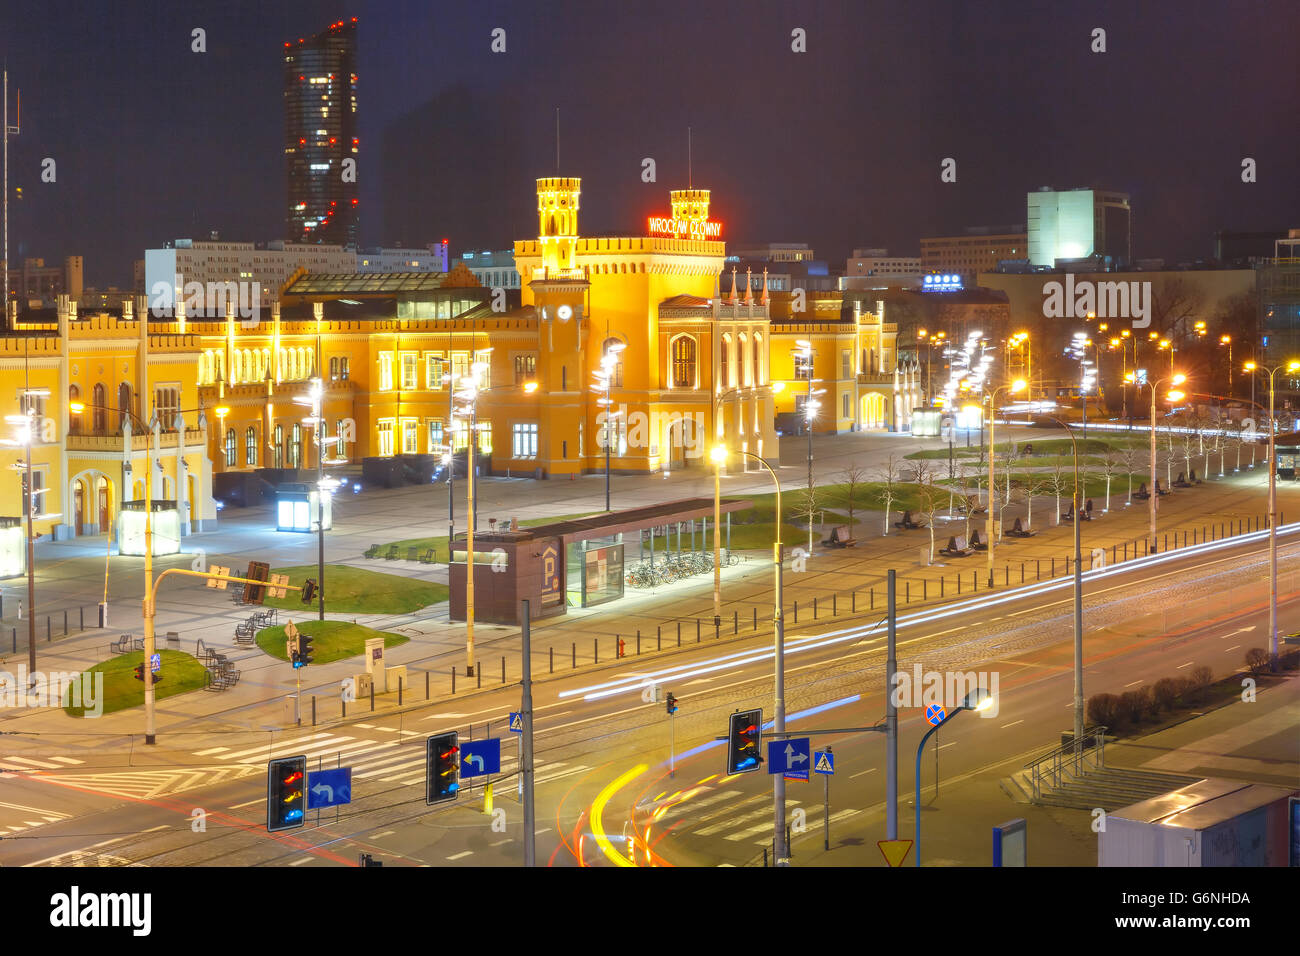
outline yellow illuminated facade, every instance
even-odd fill
[[[174,325],[139,321],[138,303],[128,303],[123,315],[78,314],[75,302],[62,295],[53,316],[10,313],[10,331],[0,337],[0,406],[5,416],[22,416],[29,402],[35,424],[32,434],[33,487],[36,493],[34,533],[59,539],[105,533],[116,524],[123,501],[141,501],[148,495],[156,501],[174,501],[182,534],[216,526],[207,438],[210,419],[201,413],[197,386],[200,346],[197,335],[173,331]],[[23,518],[26,447],[5,443],[0,452],[6,477],[0,484],[0,516]],[[2,437],[14,441],[19,427],[7,420]]]

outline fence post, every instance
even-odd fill
[[[698,616],[696,620],[697,630],[697,644],[701,642],[701,622]]]
[[[814,620],[816,620],[818,616],[818,600],[817,596],[814,596],[813,600]]]
[[[571,643],[572,657],[572,667],[576,669],[576,642]]]
[[[733,609],[733,635],[738,634],[738,609]]]
[[[426,700],[430,700],[430,672],[426,670],[425,673],[426,695]]]
[[[549,661],[548,672],[553,674],[554,670],[554,662],[553,645],[548,650]]]
[[[316,726],[316,695],[311,695],[311,725]]]
[[[593,651],[594,663],[598,664],[598,638],[593,638]]]
[[[371,712],[374,712],[375,707],[374,688],[374,684],[372,679],[370,686],[370,708]]]
[[[798,624],[798,602],[796,599],[793,603],[793,623]]]
[[[456,668],[453,666],[451,670],[451,692],[453,696],[456,691]]]

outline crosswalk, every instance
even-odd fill
[[[154,799],[195,789],[215,786],[258,774],[258,768],[241,766],[224,767],[192,767],[151,770],[114,770],[91,773],[65,773],[45,778],[48,782],[61,786],[85,790],[100,794],[133,799]]]
[[[769,845],[772,838],[772,796],[766,792],[742,798],[741,790],[698,787],[671,795],[650,814],[656,831],[676,827],[675,832],[684,837],[717,838],[732,842],[748,842],[760,847]],[[793,825],[796,820],[802,819],[802,828],[794,831],[795,842],[803,832],[819,832],[823,825],[822,808],[817,805],[802,809],[800,799],[787,794],[787,818]],[[832,826],[861,812],[857,807],[832,813],[829,820]]]
[[[48,808],[36,807],[15,803],[0,801],[0,836],[7,837],[49,824],[68,819],[72,815]]]
[[[192,755],[203,760],[260,771],[268,761],[283,757],[303,755],[308,758],[308,770],[350,766],[355,789],[359,780],[381,785],[408,786],[424,782],[426,753],[423,741],[427,735],[421,732],[369,725],[356,725],[374,733],[373,737],[357,736],[326,732],[312,732],[251,747],[234,748],[219,746],[194,751]],[[542,784],[590,769],[587,765],[537,760],[535,784]],[[501,775],[513,774],[518,768],[518,760],[503,748]]]

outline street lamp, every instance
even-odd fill
[[[1228,334],[1223,334],[1220,338],[1219,343],[1227,347],[1228,353],[1229,386],[1228,393],[1230,397],[1233,395],[1234,385],[1234,371],[1232,355],[1232,337]]]
[[[36,648],[35,627],[36,611],[34,591],[34,523],[36,507],[36,495],[40,493],[33,486],[32,451],[33,436],[37,427],[35,398],[50,396],[47,389],[35,389],[25,386],[21,393],[22,405],[22,414],[5,416],[6,423],[15,427],[15,438],[2,441],[5,445],[20,446],[25,449],[25,463],[21,467],[24,473],[25,490],[26,552],[29,672],[34,686],[36,670]],[[41,515],[45,518],[54,515]]]
[[[737,453],[757,462],[773,479],[776,491],[775,512],[775,538],[773,546],[774,595],[773,623],[774,629],[774,723],[773,736],[779,740],[785,737],[783,592],[781,485],[775,471],[766,459],[743,449]],[[774,820],[774,861],[777,866],[788,866],[788,847],[786,843],[785,816],[785,783],[783,774],[773,774]],[[725,460],[727,449],[723,446],[717,446],[711,452],[711,457],[718,466]]]
[[[990,394],[989,436],[990,442],[988,461],[989,467],[989,483],[986,528],[988,559],[988,584],[991,588],[994,583],[994,514],[996,494],[994,479],[995,444],[994,435],[994,422],[996,417],[998,392],[1009,391],[1014,394],[1024,389],[1027,383],[1024,379],[1019,379],[1009,385],[1000,386],[993,389]]]
[[[621,353],[627,346],[622,342],[614,342],[608,344],[601,358],[600,368],[593,372],[595,380],[591,388],[602,394],[596,403],[605,409],[604,421],[603,440],[605,448],[605,512],[611,511],[611,452],[610,423],[619,414],[611,410],[610,390],[613,383],[613,378],[621,357]]]
[[[1073,700],[1074,718],[1073,738],[1076,752],[1080,751],[1084,725],[1082,585],[1081,541],[1082,501],[1079,485],[1080,478],[1078,448],[1074,432],[1067,422],[1053,418],[1055,422],[1066,430],[1072,446],[1073,464],[1073,487],[1072,498],[1074,563],[1074,696]]]
[[[1269,616],[1270,656],[1271,668],[1276,669],[1279,650],[1278,643],[1277,608],[1277,545],[1276,532],[1277,518],[1276,495],[1276,479],[1277,463],[1275,457],[1275,375],[1281,369],[1293,373],[1300,370],[1300,362],[1292,361],[1284,365],[1268,368],[1252,362],[1247,363],[1247,369],[1253,372],[1257,369],[1268,373],[1269,387],[1269,436],[1268,465],[1269,469],[1268,512],[1270,563],[1270,593]]]
[[[1158,479],[1157,470],[1156,421],[1156,400],[1159,387],[1163,382],[1167,381],[1176,386],[1187,380],[1185,375],[1178,373],[1164,378],[1144,383],[1150,388],[1151,395],[1150,413],[1151,417],[1150,436],[1150,459],[1151,481],[1149,504],[1149,513],[1151,544],[1149,553],[1156,553],[1158,549],[1157,534],[1157,520],[1158,503],[1157,483]]]
[[[946,715],[924,735],[918,747],[915,765],[915,786],[914,797],[915,817],[914,836],[915,864],[918,868],[921,864],[921,760],[924,747],[929,738],[958,714],[965,710],[982,711],[994,705],[996,699],[988,690],[977,688],[967,695],[962,704]]]
[[[815,351],[808,340],[801,339],[796,341],[797,348],[794,353],[797,359],[801,359],[805,370],[808,384],[805,406],[805,427],[807,435],[807,479],[809,508],[808,513],[808,531],[809,535],[808,556],[812,556],[814,539],[812,498],[814,486],[813,475],[813,423],[816,417],[816,411],[821,406],[814,396],[826,393],[824,389],[814,390],[814,361]]]
[[[311,409],[311,416],[302,419],[304,424],[315,426],[317,454],[317,513],[318,535],[318,576],[317,591],[319,620],[324,621],[325,576],[324,545],[325,532],[324,519],[324,500],[327,493],[327,483],[323,472],[326,446],[340,441],[337,435],[328,439],[324,433],[325,419],[323,411],[324,388],[322,378],[312,378],[308,396],[294,396],[293,401],[297,404],[307,406]],[[222,417],[222,409],[218,408],[216,413]]]
[[[721,536],[720,531],[720,470],[727,457],[727,451],[724,445],[716,445],[711,449],[710,456],[714,465],[714,513],[713,546],[714,570],[713,599],[715,630],[720,624],[720,592],[721,588],[720,569]]]

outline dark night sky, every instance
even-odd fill
[[[806,241],[834,265],[856,246],[886,246],[896,254],[917,254],[921,236],[949,234],[966,225],[1023,223],[1027,190],[1095,184],[1132,193],[1136,255],[1182,259],[1211,255],[1213,230],[1299,227],[1300,77],[1293,58],[1300,8],[1293,0],[1094,2],[676,2],[311,2],[2,0],[0,51],[22,96],[22,135],[10,143],[11,181],[25,196],[10,207],[11,257],[85,255],[88,284],[130,286],[132,259],[177,237],[264,240],[284,235],[282,44],[345,17],[359,17],[362,235],[366,246],[451,238],[453,251],[505,244],[536,233],[532,177],[554,173],[554,108],[561,108],[563,173],[583,177],[582,233],[637,234],[647,214],[667,212],[667,190],[686,183],[686,126],[694,127],[694,181],[713,190],[713,208],[729,242]],[[1242,184],[1239,165],[1246,155],[1258,160],[1258,183]],[[497,25],[507,29],[507,53],[489,52],[489,33]],[[1106,28],[1108,53],[1090,53],[1091,29]],[[958,183],[940,183],[942,158],[957,159]],[[641,158],[657,159],[658,183],[641,183]],[[190,53],[190,30],[207,30],[207,54]],[[807,30],[808,53],[791,53],[790,31]],[[57,183],[40,182],[42,158],[57,160]]]

